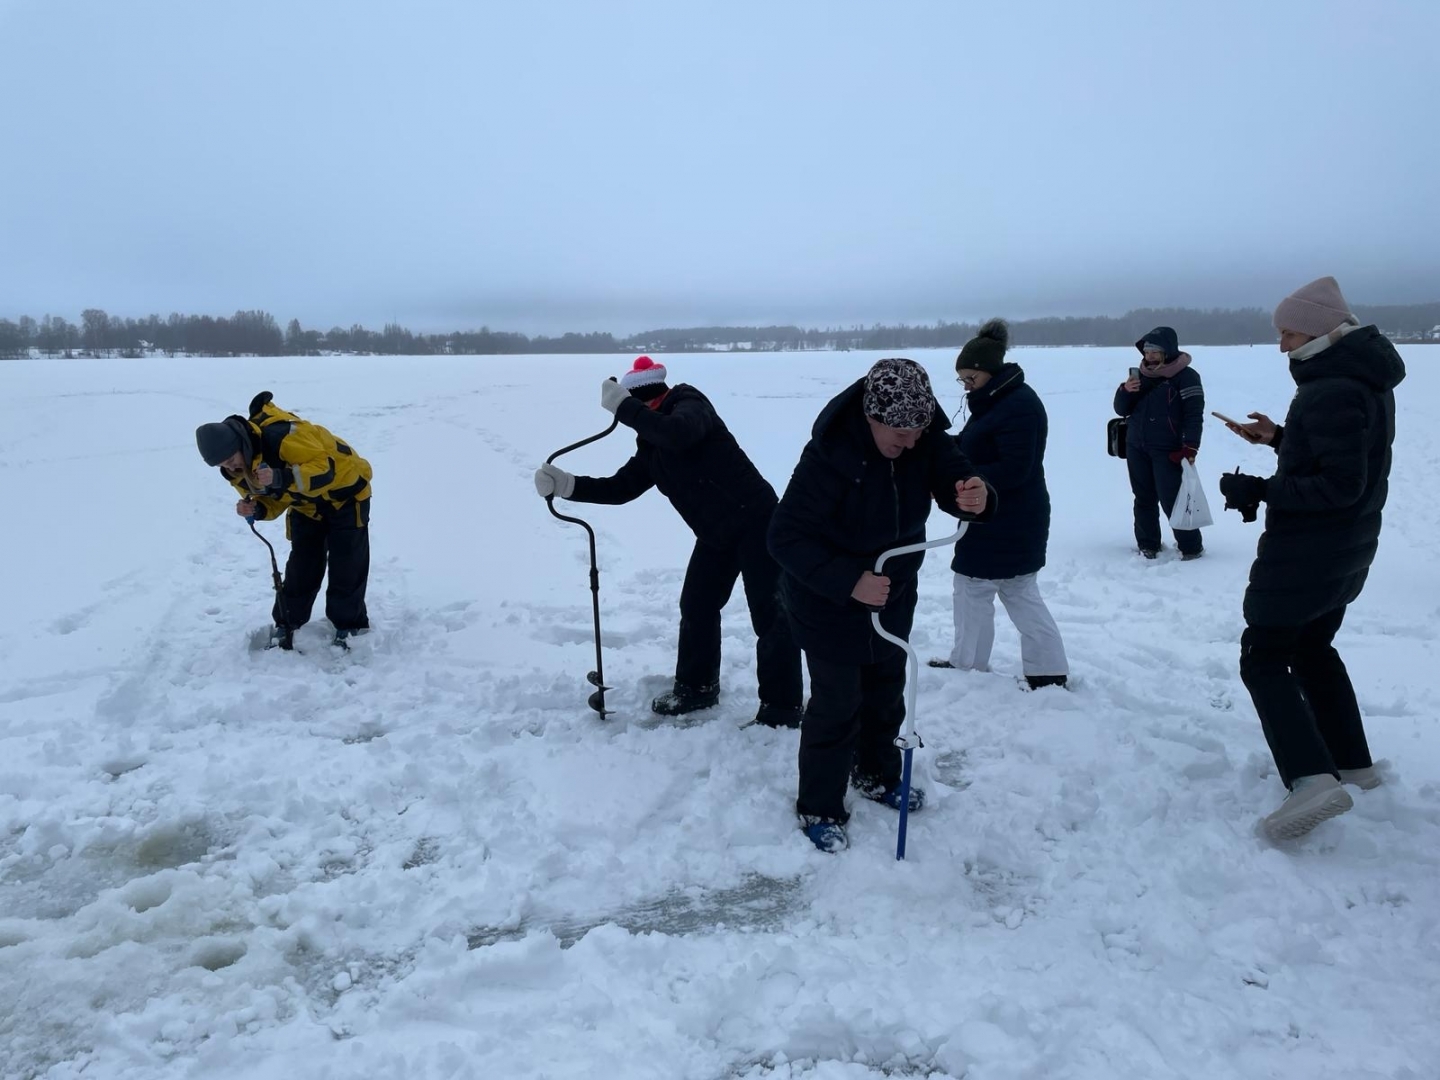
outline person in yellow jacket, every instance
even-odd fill
[[[207,465],[216,466],[241,496],[235,512],[246,519],[271,520],[288,510],[285,529],[291,544],[281,596],[276,600],[271,644],[291,648],[294,631],[308,622],[329,562],[329,584],[326,591],[326,615],[335,628],[335,644],[344,646],[347,638],[369,627],[365,598],[369,566],[370,464],[347,443],[323,428],[275,406],[268,390],[256,396],[250,404],[248,419],[233,415],[220,422],[203,424],[196,431],[197,448]]]

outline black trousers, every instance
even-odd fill
[[[313,605],[326,574],[328,560],[329,582],[326,592],[326,615],[335,628],[350,630],[367,628],[369,624],[365,601],[369,564],[369,499],[359,503],[345,507],[323,520],[317,520],[291,510],[287,517],[287,533],[291,544],[283,582],[284,611],[278,600],[272,613],[276,624],[298,628],[310,621]]]
[[[1153,452],[1140,448],[1132,448],[1127,453],[1127,464],[1134,500],[1134,529],[1137,546],[1143,550],[1158,551],[1161,546],[1161,529],[1159,511],[1163,509],[1167,522],[1180,490],[1182,476],[1181,467],[1170,461],[1167,452]],[[1202,531],[1198,530],[1173,531],[1177,547],[1182,554],[1195,554],[1203,550]]]
[[[756,640],[758,695],[762,703],[798,708],[804,701],[799,648],[795,644],[779,596],[779,568],[768,551],[766,540],[770,514],[755,515],[744,527],[733,544],[725,548],[697,541],[688,565],[680,599],[680,623],[675,682],[697,687],[718,685],[721,659],[721,611],[729,600],[737,579],[742,578]]]
[[[1360,711],[1344,663],[1331,643],[1342,623],[1346,609],[1341,607],[1299,627],[1247,627],[1242,636],[1240,674],[1251,695],[1280,776],[1288,788],[1296,778],[1327,773],[1338,776],[1337,769],[1361,769],[1372,764]]]
[[[834,663],[806,654],[811,680],[811,695],[802,720],[799,753],[799,788],[796,806],[797,814],[845,822],[849,818],[843,801],[852,773],[867,783],[884,787],[899,786],[903,756],[894,743],[905,716],[906,658],[902,650],[893,647],[882,661],[863,665]]]

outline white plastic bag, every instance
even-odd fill
[[[1170,525],[1177,531],[1194,530],[1212,526],[1213,520],[1198,472],[1188,459],[1182,459],[1182,481],[1170,518]]]

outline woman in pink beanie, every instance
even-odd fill
[[[1276,473],[1269,478],[1233,473],[1221,477],[1227,508],[1240,510],[1244,521],[1254,521],[1261,503],[1266,503],[1265,525],[1245,595],[1240,672],[1253,701],[1280,778],[1289,791],[1281,806],[1263,820],[1264,831],[1275,840],[1293,839],[1354,806],[1345,784],[1371,789],[1382,781],[1373,765],[1357,700],[1343,661],[1332,645],[1349,605],[1359,597],[1376,553],[1387,492],[1396,419],[1394,389],[1406,376],[1402,357],[1375,326],[1361,327],[1332,276],[1309,283],[1280,302],[1273,318],[1297,388],[1283,426],[1254,411],[1249,424],[1226,424],[1249,442],[1269,445],[1277,451]]]

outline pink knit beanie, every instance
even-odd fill
[[[1347,322],[1356,322],[1334,276],[1325,276],[1305,285],[1280,302],[1274,312],[1273,321],[1277,330],[1291,330],[1316,338],[1323,337]]]

